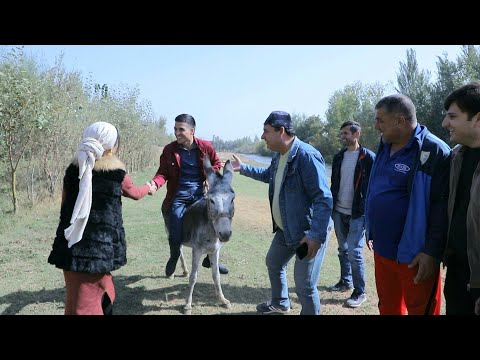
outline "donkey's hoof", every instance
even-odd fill
[[[188,271],[184,271],[183,273],[183,277],[189,277],[190,273]]]
[[[170,279],[174,279],[175,275],[173,274],[169,276],[166,276],[166,278],[172,280]]]
[[[222,306],[227,309],[231,309],[232,306],[230,302],[231,301],[225,300],[226,301],[222,303]]]
[[[192,310],[191,306],[185,306],[183,310],[184,310],[184,314],[187,315],[191,315]]]

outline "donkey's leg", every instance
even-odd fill
[[[183,248],[185,247],[181,246],[180,255],[180,260],[183,271],[183,276],[187,277],[189,274],[188,268],[184,257],[183,250]]]
[[[196,250],[192,246],[192,271],[189,278],[189,292],[188,296],[186,300],[186,304],[184,307],[184,312],[187,316],[191,314],[192,304],[192,299],[194,287],[197,280],[199,262],[202,255],[201,251]]]
[[[220,274],[218,266],[219,259],[219,255],[220,247],[212,254],[209,254],[209,258],[211,263],[212,275],[213,280],[217,299],[223,306],[227,308],[231,308],[231,306],[230,301],[225,298],[222,291],[221,287],[220,278]]]

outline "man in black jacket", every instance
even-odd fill
[[[358,307],[366,300],[365,287],[365,270],[362,250],[364,244],[365,212],[365,200],[370,173],[375,156],[372,151],[361,146],[358,141],[361,131],[361,126],[357,122],[349,120],[343,123],[340,129],[340,135],[344,148],[334,156],[332,165],[331,188],[334,206],[332,216],[334,222],[336,235],[338,242],[338,248],[341,271],[341,277],[339,282],[330,288],[331,291],[350,291],[353,287],[353,292],[350,298],[345,302],[348,307]]]

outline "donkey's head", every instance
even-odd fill
[[[208,190],[206,196],[207,200],[208,218],[212,223],[217,236],[221,242],[226,242],[229,240],[232,233],[231,227],[234,214],[234,202],[235,194],[231,186],[233,175],[233,168],[229,159],[225,164],[223,171],[223,175],[218,172],[213,171],[209,158],[205,155],[204,162],[204,168],[207,176]]]

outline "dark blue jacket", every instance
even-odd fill
[[[410,263],[420,251],[434,257],[439,261],[441,260],[447,236],[448,221],[447,208],[449,188],[449,176],[451,149],[446,143],[428,131],[425,126],[420,125],[421,131],[415,136],[414,147],[415,153],[407,189],[409,201],[406,219],[395,260],[401,263]],[[371,235],[368,214],[370,187],[368,188],[367,195],[365,218],[367,240],[374,240]],[[378,162],[376,161],[371,171],[370,182],[375,176]],[[384,150],[384,144],[381,140],[377,153],[377,158]]]
[[[373,163],[376,155],[370,150],[361,146],[359,147],[359,155],[354,173],[354,182],[352,185],[354,188],[354,196],[352,206],[352,218],[355,219],[365,214],[365,203],[369,178]],[[336,202],[338,198],[338,194],[340,186],[341,172],[341,166],[346,148],[344,148],[334,156],[332,164],[331,186],[331,190],[333,198],[333,208],[335,209]]]

